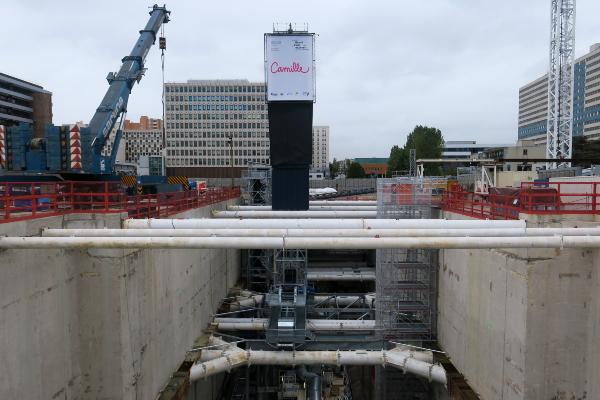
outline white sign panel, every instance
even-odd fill
[[[268,101],[296,101],[300,100],[309,101],[315,101],[314,62],[314,35],[274,35],[266,34],[265,39],[265,63]]]

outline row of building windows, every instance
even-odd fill
[[[166,162],[167,166],[213,166],[217,167],[228,166],[230,162],[228,158],[170,158],[172,159],[167,158]],[[252,158],[234,158],[234,166],[246,166],[250,164],[261,163],[266,165],[270,164],[270,159],[265,157],[256,157]]]
[[[265,93],[265,85],[254,86],[256,85],[248,86],[237,86],[239,85],[231,86],[190,86],[186,85],[180,86],[174,86],[167,84],[165,87],[165,92],[170,93]]]
[[[167,105],[166,107],[167,111],[265,111],[265,106],[260,104],[259,105],[253,104],[245,105],[247,104],[210,104],[206,105],[192,104],[177,104],[173,105]]]
[[[169,113],[166,117],[167,120],[241,120],[256,119],[254,120],[262,119],[267,120],[267,114],[207,114],[193,113],[175,114]]]

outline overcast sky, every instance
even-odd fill
[[[261,1],[239,0],[211,1],[177,0],[167,4],[173,20],[165,26],[167,40],[166,81],[185,81],[189,79],[236,79],[263,80],[263,33],[271,31],[273,22],[306,22],[317,36],[317,99],[313,123],[331,126],[331,155],[336,158],[387,156],[392,145],[405,143],[407,133],[418,123],[440,128],[446,140],[476,140],[481,143],[510,143],[515,141],[517,132],[518,88],[546,72],[548,60],[550,0],[429,0],[417,2],[402,0],[343,0]],[[54,122],[58,124],[89,120],[107,89],[106,74],[120,67],[120,59],[128,54],[148,18],[147,9],[151,2],[139,0],[2,0],[0,71],[41,85],[53,92]],[[148,55],[146,77],[134,89],[128,105],[128,119],[137,119],[142,115],[161,117],[161,84],[160,53],[156,45]],[[584,54],[592,43],[600,42],[600,0],[577,0],[576,56]]]

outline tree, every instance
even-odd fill
[[[330,176],[333,180],[339,173],[339,163],[336,159],[335,156],[333,160],[329,165]]]
[[[443,135],[439,129],[432,127],[417,125],[412,132],[408,134],[406,144],[401,149],[398,145],[393,146],[390,153],[390,157],[388,161],[388,171],[409,171],[409,157],[410,149],[416,149],[416,153],[417,159],[422,158],[441,158],[444,145]],[[425,175],[441,175],[441,170],[440,166],[433,164],[425,164],[424,171]]]
[[[365,172],[362,166],[357,162],[351,162],[348,167],[346,177],[349,178],[364,178],[365,176]]]
[[[576,160],[585,159],[589,160],[594,159],[600,158],[600,141],[596,140],[588,140],[585,136],[573,137],[572,158]],[[591,166],[591,164],[597,164],[597,162],[587,161],[575,161],[571,164],[574,166],[578,166],[586,168]]]
[[[401,148],[397,145],[394,145],[390,151],[390,155],[388,161],[388,174],[390,177],[393,172],[408,171],[409,167],[409,157],[408,152],[405,148]]]

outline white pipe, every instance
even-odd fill
[[[314,270],[308,269],[307,274],[307,279],[310,281],[375,281],[376,278],[374,270],[370,271],[360,270],[359,271],[345,270],[338,271],[332,270]]]
[[[282,229],[430,229],[449,228],[454,229],[477,228],[526,228],[525,220],[455,220],[433,219],[278,219],[249,219],[245,220],[231,219],[219,219],[201,218],[199,219],[129,219],[124,221],[124,228],[147,229],[151,228],[160,229],[227,229],[232,228],[263,229],[267,228]]]
[[[399,349],[370,351],[365,350],[351,351],[260,351],[250,350],[246,351],[240,349],[228,352],[226,356],[220,357],[204,362],[197,362],[190,368],[190,381],[195,381],[222,372],[228,371],[236,367],[244,365],[283,365],[287,366],[304,365],[369,365],[392,366],[428,379],[428,380],[443,384],[447,383],[445,371],[441,365],[433,364],[419,360],[414,352],[403,351]]]
[[[244,308],[255,307],[259,306],[262,303],[264,296],[259,294],[255,294],[247,297],[245,296],[237,296],[235,301],[229,302],[229,307],[230,311],[235,311],[240,310]]]
[[[600,247],[600,236],[557,236],[507,237],[363,237],[359,238],[311,237],[199,237],[49,237],[0,237],[0,249],[74,249],[97,248],[130,249],[143,248],[188,249],[355,249],[379,249],[394,248],[417,249],[480,249],[503,248],[595,248]]]
[[[360,296],[350,296],[338,295],[334,296],[320,295],[313,296],[314,305],[315,304],[331,306],[346,306],[354,304],[360,301]],[[373,307],[375,299],[375,293],[364,294],[365,303]]]
[[[247,229],[243,228],[217,229],[126,229],[83,229],[73,228],[69,229],[47,228],[42,231],[42,236],[53,237],[67,237],[71,236],[78,237],[207,237],[211,236],[222,237],[336,237],[462,237],[470,236],[475,237],[539,236],[552,236],[556,235],[569,236],[575,236],[600,235],[600,227],[580,228],[482,228],[448,229],[444,228],[436,229],[304,229]]]
[[[223,211],[213,210],[212,214],[214,218],[288,218],[372,218],[377,218],[377,210],[361,211],[315,211],[311,210],[289,211],[258,211],[254,210],[246,211]]]
[[[309,211],[376,211],[378,206],[343,205],[345,206],[327,205],[309,205]],[[260,206],[231,205],[227,206],[227,211],[271,211],[273,207],[269,206]]]
[[[319,319],[308,319],[306,323],[307,328],[312,331],[337,330],[344,331],[367,330],[371,330],[375,329],[375,320],[341,320]],[[227,331],[247,330],[252,331],[262,331],[268,329],[269,319],[265,318],[228,318],[218,317],[213,319],[213,326],[217,329]]]
[[[377,206],[377,200],[355,200],[357,201],[349,200],[312,200],[308,202],[310,206],[317,205],[330,205],[343,206],[347,205],[352,206]]]

